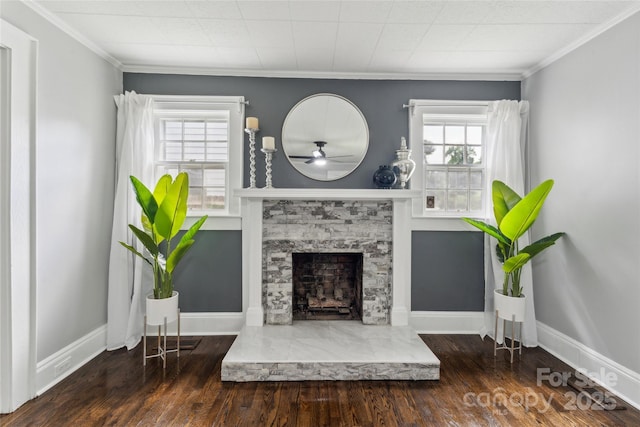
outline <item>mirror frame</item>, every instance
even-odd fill
[[[317,93],[304,98],[295,104],[288,112],[283,124],[281,139],[283,151],[288,161],[294,169],[306,177],[314,180],[323,182],[334,181],[347,177],[357,169],[362,163],[369,149],[370,135],[368,124],[364,115],[360,109],[350,100],[340,95],[329,93]],[[292,114],[305,102],[318,97],[329,97],[338,99],[344,102],[349,106],[353,108],[357,113],[361,119],[364,126],[364,134],[365,139],[364,144],[364,150],[354,167],[335,178],[329,178],[325,179],[310,175],[300,168],[289,156],[287,149],[286,129],[288,124],[292,118]]]

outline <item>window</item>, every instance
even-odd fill
[[[155,173],[156,179],[167,173],[174,176],[179,172],[187,172],[189,176],[189,192],[188,208],[195,210],[224,210],[226,206],[226,196],[228,161],[229,129],[228,114],[223,113],[212,116],[203,114],[193,117],[168,116],[159,118],[156,145],[157,152],[155,166]]]
[[[215,215],[239,214],[238,202],[231,195],[232,188],[241,188],[242,170],[242,145],[243,141],[242,124],[244,105],[242,97],[156,97],[155,117],[156,129],[154,153],[154,171],[156,180],[162,175],[167,173],[173,176],[180,172],[187,172],[189,176],[189,192],[188,207],[190,211]]]
[[[423,135],[425,171],[425,208],[449,212],[470,212],[481,211],[483,207],[483,201],[482,197],[484,180],[483,149],[483,141],[484,125],[467,123],[460,120],[450,122],[425,118],[423,129]]]
[[[416,173],[413,178],[413,189],[418,182],[422,191],[421,206],[413,211],[415,215],[464,216],[483,213],[485,204],[485,168],[486,164],[485,153],[486,103],[477,104],[448,101],[411,101],[411,144],[418,155]]]

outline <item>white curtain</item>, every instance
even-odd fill
[[[130,175],[135,176],[148,186],[153,176],[153,147],[154,137],[153,114],[153,101],[151,97],[139,95],[134,92],[127,92],[114,97],[117,107],[116,173],[116,186],[109,269],[108,294],[107,350],[114,350],[125,346],[129,349],[134,348],[140,341],[143,326],[145,297],[151,290],[152,276],[151,269],[140,259],[124,248],[119,242],[124,241],[142,251],[128,227],[130,223],[141,227],[140,210],[137,204],[130,180]]]
[[[529,106],[528,101],[519,101],[503,100],[489,103],[487,131],[487,157],[489,166],[487,176],[487,194],[491,195],[491,183],[497,179],[504,182],[521,196],[525,194],[525,181],[526,165],[525,152],[527,145]],[[481,334],[493,336],[495,327],[494,290],[502,287],[503,277],[502,264],[498,261],[495,249],[496,240],[485,234],[485,323]],[[531,263],[522,269],[521,282],[526,300],[526,309],[525,320],[522,326],[522,342],[524,346],[533,347],[538,346],[532,283]],[[492,202],[488,202],[486,217],[490,219],[494,218]],[[520,240],[520,248],[529,244],[529,236],[527,232]],[[502,321],[499,321],[498,340],[502,342]]]

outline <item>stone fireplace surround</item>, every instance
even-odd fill
[[[408,190],[246,189],[234,193],[242,198],[243,260],[243,309],[246,314],[246,323],[222,361],[221,381],[392,380],[439,380],[440,361],[408,325],[410,308],[411,226],[411,200],[420,193]],[[339,320],[296,321],[290,324],[292,275],[290,251],[311,248],[313,252],[319,252],[318,245],[339,252],[363,252],[363,289],[368,276],[367,288],[363,293],[366,317],[363,321]]]
[[[234,194],[242,199],[243,225],[243,310],[246,314],[246,326],[261,326],[265,324],[291,324],[291,252],[347,252],[351,251],[366,252],[364,271],[365,279],[364,311],[368,313],[362,321],[366,324],[408,325],[410,309],[411,219],[411,199],[420,195],[418,191],[406,190],[299,189],[238,189]],[[301,213],[293,212],[300,207]]]
[[[362,319],[363,324],[389,324],[392,281],[392,202],[383,200],[326,201],[300,200],[263,200],[263,274],[262,293],[266,324],[291,324],[293,311],[292,256],[293,252],[320,252],[327,253],[350,252],[363,254]]]

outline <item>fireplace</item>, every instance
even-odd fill
[[[326,189],[272,189],[238,189],[234,193],[242,198],[243,277],[243,308],[247,322],[222,361],[221,374],[222,381],[384,380],[409,380],[438,379],[440,362],[419,337],[409,326],[411,270],[411,216],[412,198],[421,201],[421,192],[412,190]],[[324,286],[329,277],[313,272],[317,267],[294,267],[294,258],[311,254],[333,257],[357,256],[362,266],[361,290],[354,291],[362,298],[361,321],[322,320],[318,321],[293,321],[296,299],[303,291],[294,291],[294,276],[303,275],[308,283],[323,282],[322,295],[336,298],[336,291]]]
[[[292,259],[293,309],[293,320],[360,320],[362,316],[362,278],[363,258],[362,253],[292,253]]]
[[[307,188],[285,189],[274,188],[268,189],[246,189],[234,190],[234,195],[242,199],[243,273],[243,310],[247,326],[288,325],[293,321],[292,253],[320,252],[327,253],[342,253],[355,252],[363,254],[362,304],[362,323],[368,325],[408,325],[410,309],[411,233],[412,199],[420,200],[421,192],[412,190],[397,191],[364,189],[311,189]]]
[[[334,254],[359,253],[362,260],[361,299],[360,318],[364,324],[389,324],[392,298],[392,221],[393,211],[392,202],[383,200],[359,201],[263,200],[262,277],[262,302],[264,310],[264,324],[292,324],[293,312],[298,306],[293,284],[293,253],[315,253]],[[330,292],[331,285],[326,285],[326,292]],[[312,288],[310,297],[317,295]]]

